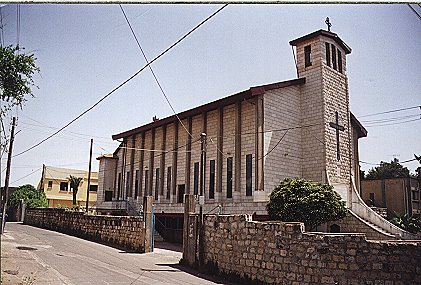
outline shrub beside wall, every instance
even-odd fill
[[[124,216],[113,216],[87,215],[81,212],[77,212],[67,211],[63,209],[56,209],[46,208],[44,209],[29,209],[26,211],[24,223],[30,225],[56,231],[91,240],[111,245],[125,249],[140,252],[145,252],[145,224],[142,217]]]
[[[255,281],[259,283],[276,284],[306,285],[315,284],[374,284],[390,285],[413,284],[420,284],[421,268],[421,241],[415,242],[405,242],[367,241],[363,234],[319,234],[303,232],[303,224],[299,223],[265,222],[249,222],[244,214],[235,216],[206,216],[204,230],[204,262],[210,267],[217,268],[221,273]]]

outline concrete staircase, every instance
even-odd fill
[[[154,233],[154,242],[163,242],[164,240],[164,239],[155,228]]]
[[[375,212],[374,210],[367,206],[360,196],[355,185],[354,179],[352,179],[352,188],[347,199],[348,203],[348,209],[351,214],[361,222],[373,229],[380,234],[387,237],[391,239],[395,239],[412,240],[420,239],[420,237],[414,234],[408,232],[396,226],[385,219]]]

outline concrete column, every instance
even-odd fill
[[[154,234],[154,230],[152,227],[152,218],[153,220],[152,213],[152,209],[153,197],[151,196],[145,196],[143,199],[144,220],[145,224],[145,234],[144,243],[145,253],[153,251],[152,250],[152,235]]]
[[[222,154],[223,148],[223,107],[218,108],[218,114],[219,120],[218,118],[217,133],[217,150],[216,181],[216,192],[222,192],[222,168],[223,158]]]
[[[144,131],[141,135],[141,140],[139,162],[139,191],[138,195],[141,197],[142,197],[144,192],[143,187],[144,175],[144,157],[145,139],[145,135]]]
[[[240,192],[241,190],[241,136],[241,103],[242,102],[238,101],[235,106],[235,176],[234,180],[235,182],[234,191]]]
[[[173,147],[173,151],[174,149],[172,156],[173,156],[172,165],[172,186],[171,184],[172,190],[172,197],[171,201],[174,203],[178,202],[177,201],[177,172],[178,146],[178,121],[174,122],[174,132]]]
[[[148,196],[152,196],[153,194],[153,187],[154,167],[154,159],[155,153],[151,151],[149,157],[149,173],[148,182],[149,180],[148,188]],[[151,132],[151,141],[152,139],[151,148],[152,150],[155,149],[155,129],[152,129]]]
[[[159,195],[163,196],[164,194],[164,187],[165,163],[165,159],[166,141],[166,137],[167,127],[165,124],[162,128],[162,143],[161,147],[162,153],[161,151],[160,168],[160,190]]]
[[[256,160],[255,191],[264,191],[264,177],[263,173],[264,163],[264,135],[263,130],[264,132],[263,99],[263,95],[259,95],[256,99],[256,154],[255,156]]]
[[[186,194],[190,194],[190,187],[191,159],[191,147],[192,139],[191,137],[188,133],[187,136],[186,155],[185,160],[186,158],[185,169],[185,192]],[[192,133],[192,119],[190,116],[187,120],[187,128],[190,134]]]
[[[128,197],[133,197],[133,181],[135,177],[134,172],[134,161],[136,145],[136,135],[133,135],[132,138],[131,148],[130,167],[130,179],[129,186]]]
[[[197,241],[197,219],[195,214],[196,202],[194,194],[189,194],[185,195],[184,214],[183,240],[183,261],[187,262],[187,264],[192,265],[196,263]]]

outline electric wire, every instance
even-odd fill
[[[179,117],[177,113],[169,100],[167,95],[166,94],[155,73],[153,70],[151,65],[148,66],[158,86],[166,101],[175,115],[178,120],[187,133],[192,137],[192,135],[188,130]],[[125,12],[121,4],[119,4],[119,5],[128,25],[137,44],[147,64],[149,64],[149,61],[137,37],[133,29]]]
[[[409,3],[407,4],[410,9],[415,13],[417,17],[421,20],[421,16]]]
[[[413,114],[415,115],[410,115],[398,117],[394,117],[381,119],[373,120],[363,120],[360,122],[367,124],[385,123],[386,122],[397,121],[410,118],[419,117],[421,116],[420,114]]]
[[[17,32],[16,36],[17,48],[18,54],[20,49],[19,47],[20,39],[20,4],[17,4],[17,10],[16,8],[17,14],[17,26],[16,24],[17,28]]]
[[[366,117],[379,115],[384,114],[396,112],[407,110],[418,108],[420,108],[421,110],[421,105],[417,105],[419,106],[415,106],[404,108],[391,110],[377,113],[370,114],[359,116],[357,117],[361,118]]]
[[[39,168],[24,176],[18,179],[11,182],[9,183],[11,184],[15,183],[23,179],[28,177],[29,176],[42,169],[42,168],[43,167]]]
[[[417,121],[421,120],[420,118],[416,118],[418,119],[414,119],[400,122],[391,123],[387,124],[381,124],[371,125],[367,125],[367,127],[379,127],[386,126],[395,125],[411,122]]]
[[[3,48],[4,45],[4,32],[3,19],[3,15],[2,8],[4,7],[0,7],[0,24],[1,34],[0,34],[1,36],[0,43]]]
[[[19,156],[37,147],[46,141],[50,139],[62,131],[77,120],[93,109],[112,94],[133,79],[138,75],[145,69],[154,62],[160,58],[185,39],[189,36],[200,27],[216,15],[225,8],[229,4],[225,4],[197,25],[178,40],[166,49],[135,73],[116,87],[109,92],[94,104],[73,119],[55,132],[29,148],[14,155],[13,154],[13,158]]]

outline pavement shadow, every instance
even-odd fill
[[[171,243],[162,241],[160,242],[155,242],[154,245],[155,248],[163,249],[173,251],[182,253],[183,248],[182,244]]]
[[[216,275],[213,275],[201,272],[200,271],[188,266],[180,264],[171,264],[165,263],[167,264],[156,264],[154,265],[161,266],[171,267],[179,271],[181,271],[206,280],[217,284],[234,285],[240,285],[240,283],[236,283],[225,279],[220,276]]]

